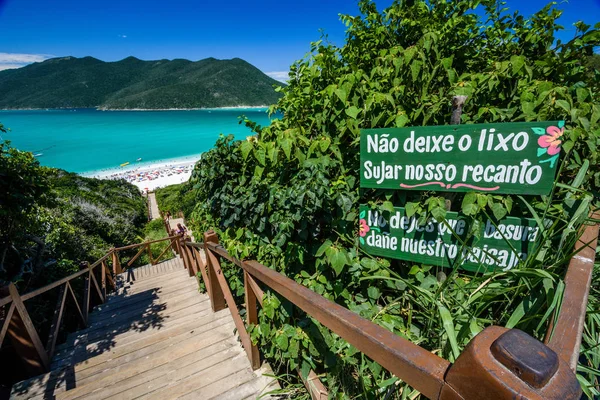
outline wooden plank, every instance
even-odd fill
[[[444,383],[444,376],[451,364],[447,361],[437,356],[415,344],[381,327],[336,303],[329,300],[277,272],[266,267],[255,261],[242,262],[244,270],[277,292],[344,339],[395,375],[409,384],[429,398],[437,398]]]
[[[12,298],[9,296],[3,297],[5,298],[0,299],[0,307],[2,307],[11,302],[12,302]]]
[[[263,305],[263,301],[264,293],[262,289],[259,286],[255,279],[250,275],[246,273],[245,272],[245,277],[246,281],[250,286],[255,295],[257,301],[258,301],[261,306]]]
[[[135,341],[125,346],[119,346],[90,358],[84,354],[75,354],[75,357],[63,359],[52,366],[56,368],[67,366],[73,369],[79,377],[93,376],[100,371],[130,362],[137,359],[144,359],[150,355],[162,349],[171,348],[177,345],[187,338],[191,337],[206,336],[218,335],[222,339],[230,338],[234,326],[229,319],[222,317],[213,321],[182,326],[169,330],[164,330],[145,337],[144,339]]]
[[[98,295],[102,303],[104,303],[105,299],[103,296],[102,291],[97,281],[93,271],[90,270],[90,275],[91,279],[93,282],[96,289]]]
[[[595,224],[586,226],[575,246],[575,254],[570,261],[565,278],[565,287],[560,313],[554,325],[549,326],[545,341],[562,359],[568,363],[572,370],[576,372],[579,357],[579,353],[586,316],[586,312],[598,240],[599,224]],[[596,220],[600,218],[600,213],[590,216]]]
[[[225,277],[221,271],[219,262],[213,254],[209,252],[210,264],[210,269],[213,270],[215,276],[221,289],[237,329],[240,339],[250,361],[252,362],[253,358],[253,353],[252,344],[249,335],[241,318],[240,314]]]
[[[87,325],[87,321],[84,314],[83,313],[71,286],[67,281],[65,284],[68,290],[71,294],[74,304],[78,312],[78,315],[83,326],[84,327],[88,326]]]
[[[87,325],[88,318],[90,306],[91,283],[90,274],[88,269],[88,274],[85,278],[84,287],[84,293],[82,311],[85,323]]]
[[[77,376],[78,388],[70,390],[60,398],[69,399],[90,394],[95,390],[101,389],[99,396],[90,398],[97,398],[120,395],[118,394],[129,395],[141,390],[136,387],[155,380],[162,380],[164,376],[178,369],[187,368],[200,368],[207,369],[216,364],[232,357],[230,349],[238,345],[232,337],[226,339],[218,335],[212,335],[199,338],[192,336],[182,341],[176,346],[160,350],[147,357],[137,359],[120,365],[114,368],[104,370],[96,374],[83,377]]]
[[[225,299],[222,288],[217,279],[217,271],[213,265],[214,261],[218,263],[215,256],[211,252],[209,247],[205,247],[205,253],[207,257],[208,271],[208,282],[210,286],[210,290],[209,290],[212,307],[214,312],[224,309],[226,306]],[[204,243],[208,246],[208,242],[214,245],[218,245],[218,239],[214,231],[209,231],[204,234]]]
[[[249,325],[258,325],[257,304],[257,300],[256,296],[251,287],[248,281],[249,274],[244,271],[244,285],[245,293],[246,315],[247,321],[245,322]],[[250,351],[248,351],[248,354],[251,366],[253,370],[259,369],[261,365],[259,352],[258,347],[249,340]]]
[[[141,255],[145,250],[146,252],[146,247],[142,247],[131,260],[130,258],[129,262],[127,263],[127,267],[130,267]]]
[[[117,248],[113,249],[116,251],[120,251],[127,250],[135,248],[146,245],[147,244],[151,244],[169,240],[180,237],[177,235],[173,236],[171,236],[146,242],[137,244],[134,244]]]
[[[107,342],[111,348],[122,349],[130,344],[136,346],[141,343],[158,334],[167,334],[178,331],[182,332],[194,330],[203,324],[207,324],[211,323],[222,324],[232,323],[231,317],[223,312],[213,313],[208,309],[195,308],[187,313],[181,312],[172,315],[163,325],[151,327],[143,331],[132,329],[116,332],[111,337],[110,344],[106,339],[106,330],[100,330],[69,337],[67,342],[57,347],[57,351],[53,362],[56,364],[68,364],[81,360],[90,358],[92,352],[99,353],[100,349],[106,350],[109,346],[106,346]]]
[[[111,285],[114,291],[115,288],[116,290],[116,284],[111,274],[110,270],[107,265],[108,264],[104,264],[104,266],[105,274],[106,278]]]
[[[326,400],[330,397],[327,388],[323,384],[316,373],[311,369],[306,379],[302,375],[299,370],[298,373],[302,380],[310,395],[312,400]]]
[[[3,323],[2,327],[0,331],[0,347],[1,347],[6,334],[8,330],[13,313],[15,309],[15,304],[11,303],[7,312],[6,317]]]
[[[87,267],[85,269],[61,279],[57,281],[43,287],[27,293],[21,296],[22,301],[28,300],[36,296],[61,285],[76,278],[86,274],[89,271]]]
[[[254,375],[243,361],[244,355],[240,354],[235,357],[220,363],[214,367],[204,371],[195,371],[190,374],[190,370],[178,370],[174,377],[165,377],[165,379],[170,379],[169,385],[140,397],[142,399],[155,399],[162,400],[165,398],[177,398],[207,386],[214,382],[224,379],[218,387],[223,388],[227,387],[227,382],[237,384],[246,382],[254,377]],[[208,393],[200,393],[196,392],[196,399],[207,399],[211,397]],[[241,380],[238,374],[242,370],[245,380]],[[211,389],[211,394],[214,393]]]
[[[236,372],[233,371],[224,377],[221,378],[222,374],[216,375],[216,372],[208,371],[212,376],[213,374],[212,381],[207,382],[207,384],[179,398],[180,400],[208,399],[220,399],[225,393],[230,392],[228,396],[232,396],[231,392],[237,390],[238,392],[237,397],[229,397],[237,400],[241,399],[241,395],[246,392],[240,392],[240,387],[248,388],[246,385],[250,383],[256,383],[257,377],[248,369],[243,369]]]
[[[68,285],[67,281],[60,289],[58,297],[57,304],[54,311],[53,317],[53,321],[50,328],[50,333],[47,342],[46,347],[46,351],[50,360],[54,353],[57,337],[60,327],[62,320],[63,313],[65,304],[67,292],[66,285]]]
[[[19,355],[20,352],[24,362],[28,364],[30,370],[38,370],[43,373],[48,370],[50,366],[49,359],[37,332],[31,320],[24,304],[20,297],[17,289],[12,282],[7,286],[15,307],[8,330],[8,334]],[[22,334],[26,332],[27,338]],[[32,356],[38,359],[31,359]]]
[[[106,282],[107,280],[107,276],[106,271],[107,267],[105,262],[103,262],[101,266],[101,272],[100,270],[101,278],[101,286],[102,296],[104,300],[105,302],[107,298],[107,286]]]
[[[40,381],[36,381],[35,388],[26,382],[12,387],[22,391],[26,390],[29,399],[34,396],[44,398],[44,394],[48,389],[59,398],[68,397],[76,397],[85,395],[97,388],[96,383],[102,384],[102,390],[98,392],[103,398],[135,386],[145,379],[138,379],[137,373],[144,375],[144,371],[149,370],[151,379],[161,379],[159,375],[152,374],[152,366],[175,360],[170,359],[169,354],[186,356],[190,351],[192,356],[198,352],[205,353],[215,346],[220,347],[222,343],[227,343],[226,349],[230,349],[235,343],[227,330],[233,328],[232,324],[220,326],[209,331],[203,330],[201,338],[193,334],[196,329],[202,330],[200,324],[189,325],[187,330],[168,338],[168,344],[164,346],[163,342],[158,342],[154,345],[148,345],[127,353],[121,350],[127,350],[127,346],[115,348],[115,359],[103,357],[100,363],[96,363],[98,357],[93,357],[89,361],[76,364],[67,368],[68,375],[49,374]],[[77,382],[77,387],[64,392],[67,388],[64,382],[70,379]],[[168,364],[169,369],[180,368],[180,364],[185,364],[185,359],[176,363]],[[169,371],[161,370],[161,375],[165,375]],[[147,342],[152,338],[146,338]]]
[[[212,297],[211,292],[211,286],[209,282],[209,278],[207,270],[207,265],[204,261],[201,256],[200,251],[198,248],[191,247],[192,251],[196,252],[196,258],[197,268],[201,273],[202,278],[209,298]]]
[[[123,272],[118,254],[119,253],[115,250],[114,249],[112,254],[113,266],[113,272],[115,276],[116,276],[122,273]]]

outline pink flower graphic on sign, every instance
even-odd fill
[[[551,126],[546,129],[546,134],[539,137],[538,141],[538,145],[542,148],[546,149],[547,154],[551,156],[558,154],[561,150],[560,146],[562,142],[561,138],[564,133],[564,127],[560,128],[555,126]]]
[[[367,223],[365,219],[360,219],[359,224],[360,222],[359,234],[361,238],[365,236],[370,230],[370,228]]]

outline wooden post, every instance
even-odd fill
[[[116,275],[123,273],[117,251],[113,249],[112,257],[113,261],[113,273]]]
[[[192,266],[192,261],[190,255],[190,250],[185,244],[185,240],[182,244],[182,256],[184,263],[184,264],[188,271],[188,273],[190,277],[194,276],[194,274]]]
[[[462,96],[454,96],[452,100],[452,110],[451,125],[459,125],[461,121],[462,110],[468,96],[460,95]]]
[[[454,96],[452,99],[452,108],[451,125],[460,125],[461,121],[462,110],[468,96],[461,95],[459,96]],[[458,193],[447,193],[444,195],[445,199],[445,206],[447,210],[451,210],[452,204]]]
[[[52,326],[51,324],[50,333],[47,341],[46,348],[49,360],[50,358],[51,360],[54,353],[57,338],[61,323],[67,294],[68,290],[67,289],[68,282],[64,283],[60,288],[57,304],[54,312]]]
[[[149,243],[147,243],[146,246],[148,254],[149,262],[150,260],[151,265],[155,265],[156,264],[154,260],[153,260],[151,248]]]
[[[86,326],[88,322],[88,317],[90,305],[91,283],[90,272],[87,272],[89,273],[85,275],[84,288],[84,292],[82,312],[84,319]]]
[[[107,290],[107,286],[106,282],[107,278],[106,271],[107,267],[105,261],[102,261],[101,266],[101,288],[103,297],[106,302]]]
[[[28,372],[37,375],[49,371],[50,365],[50,361],[37,332],[32,322],[15,285],[11,282],[8,287],[9,292],[15,307],[10,322],[7,334],[11,341],[15,350],[21,357]]]
[[[255,294],[250,285],[248,278],[248,273],[244,270],[244,281],[245,299],[246,309],[247,325],[253,324],[258,326],[257,303],[257,299]],[[250,358],[250,362],[253,370],[256,370],[260,368],[260,357],[257,345],[251,344]]]
[[[211,230],[204,234],[205,251],[207,256],[208,274],[210,289],[209,293],[211,294],[210,299],[213,312],[216,312],[226,308],[226,304],[223,291],[218,281],[217,275],[222,273],[220,269],[215,270],[217,266],[213,265],[210,255],[211,251],[205,243],[213,243],[218,244],[219,242],[216,233]]]

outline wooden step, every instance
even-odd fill
[[[89,314],[89,327],[67,336],[67,341],[56,348],[50,372],[13,385],[11,399],[126,399],[143,398],[164,400],[181,397],[192,399],[233,399],[254,398],[278,387],[277,382],[263,374],[271,372],[267,365],[257,371],[252,371],[245,352],[235,335],[235,325],[228,308],[213,314],[208,296],[199,293],[196,277],[190,278],[180,259],[174,259],[152,266],[135,269],[136,280],[131,283],[125,281],[126,276],[117,276],[119,290],[110,296],[105,304],[98,306]]]

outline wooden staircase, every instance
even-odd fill
[[[253,399],[278,387],[277,381],[263,374],[273,374],[266,362],[260,369],[253,371],[245,352],[234,334],[234,322],[228,308],[213,314],[208,296],[198,293],[197,279],[190,277],[179,257],[154,265],[148,265],[117,275],[117,291],[108,297],[105,303],[95,308],[90,314],[87,328],[69,335],[66,342],[57,347],[51,362],[51,372],[14,384],[10,398],[19,399],[172,399],[176,398],[195,399]]]

